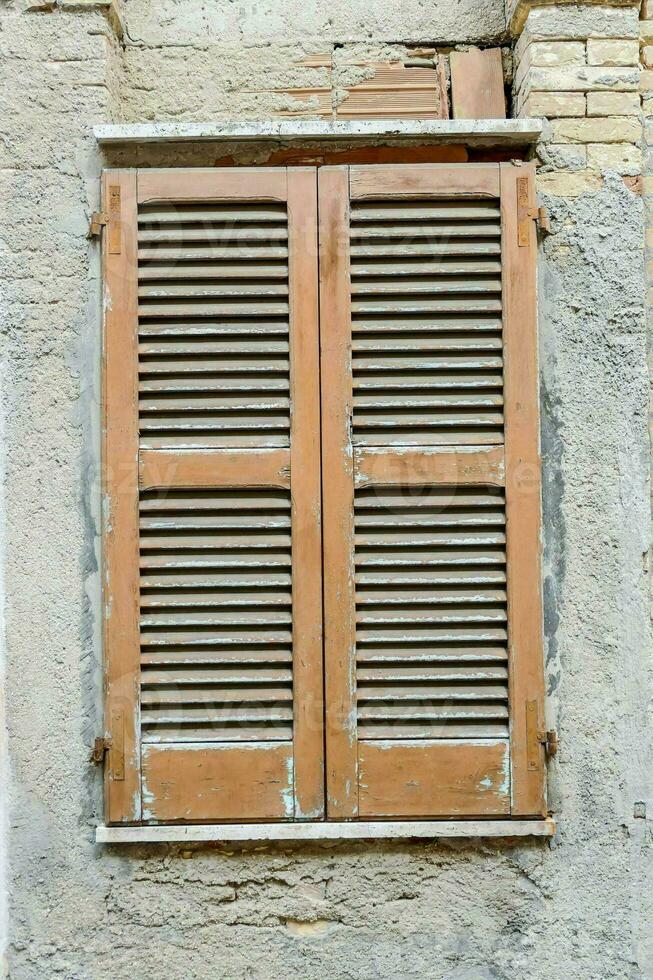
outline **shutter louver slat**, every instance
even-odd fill
[[[473,254],[459,248],[455,258],[446,253],[448,239],[481,236],[501,246],[500,210],[493,201],[467,200],[351,202],[350,241],[377,242],[375,260],[352,253],[350,262],[352,323],[353,445],[501,444],[503,440],[503,416],[501,408],[502,341],[500,320],[502,283],[499,263],[492,276],[478,267]],[[438,263],[384,252],[385,242],[390,249],[399,234],[408,244],[423,238],[441,247]],[[437,388],[448,401],[433,402],[422,397],[429,388]],[[470,402],[463,399],[468,388],[482,389],[481,397]],[[376,321],[379,311],[384,313],[382,331]],[[463,318],[457,330],[451,316]],[[376,396],[376,403],[368,403],[372,391]],[[365,390],[365,401],[357,392]],[[476,310],[475,320],[468,315]]]
[[[358,733],[361,738],[388,738],[390,722],[395,734],[413,738],[506,737],[508,689],[506,668],[507,648],[495,644],[506,639],[507,606],[505,589],[486,589],[473,582],[466,589],[454,588],[449,577],[425,587],[417,585],[433,560],[439,560],[445,571],[455,574],[455,566],[446,567],[447,560],[458,551],[468,568],[468,574],[481,579],[487,571],[505,580],[505,509],[503,492],[486,490],[485,494],[444,491],[431,487],[394,489],[391,493],[374,488],[355,491],[356,616]],[[391,644],[396,663],[388,659],[383,669],[388,680],[401,680],[402,684],[379,688],[379,676],[369,677],[362,666],[384,644]],[[419,667],[414,679],[405,671],[414,658],[427,657],[437,663],[441,646],[449,650],[449,668],[445,675]],[[495,655],[499,681],[488,687],[486,671],[476,674],[466,664],[478,657],[486,666]],[[396,572],[410,566],[413,581],[396,581]],[[360,578],[371,568],[377,572],[373,589]],[[488,544],[495,548],[493,564],[484,563]],[[460,666],[448,646],[454,641],[461,660]],[[461,676],[451,672],[456,666],[465,671]]]
[[[283,259],[273,264],[260,261],[257,248],[249,248],[243,256],[239,247],[255,233],[264,242],[288,237],[287,205],[240,202],[236,205],[142,205],[139,211],[139,365],[140,389],[139,410],[141,445],[145,448],[168,448],[200,446],[290,446],[289,294],[287,249]],[[198,265],[193,252],[194,242],[219,243],[219,251]]]
[[[230,668],[220,669],[221,655],[228,644],[252,645],[285,643],[287,655],[291,659],[291,525],[290,494],[284,491],[261,502],[259,491],[240,491],[238,511],[234,512],[234,494],[220,490],[200,498],[201,509],[195,509],[196,495],[185,492],[146,492],[141,494],[140,545],[143,564],[150,568],[152,560],[163,560],[176,581],[168,587],[160,577],[155,585],[147,577],[141,576],[141,650],[184,644],[205,648],[202,666],[188,663],[184,671],[142,668],[141,721],[144,742],[198,740],[212,742],[269,739],[289,740],[292,736],[292,673],[280,685],[265,660],[257,670],[249,670],[250,686],[242,687],[242,678]],[[260,580],[274,556],[288,571],[283,585],[271,588]],[[199,548],[205,570],[200,593],[191,577]],[[250,578],[259,577],[258,588],[245,590],[235,584],[245,568]],[[230,575],[213,585],[205,579],[226,563]],[[207,674],[211,651],[217,656],[211,674]]]

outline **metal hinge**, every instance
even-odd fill
[[[547,758],[555,756],[558,750],[558,734],[553,730],[546,731],[540,728],[539,719],[540,714],[538,702],[530,699],[526,704],[526,736],[527,768],[531,771],[539,771],[542,765],[541,746],[544,748]]]
[[[528,225],[531,220],[536,222],[538,232],[543,235],[550,234],[550,224],[549,215],[547,209],[543,207],[520,208],[518,227],[518,245],[521,247],[527,246],[529,242],[529,230]]]
[[[527,247],[531,239],[529,221],[536,221],[537,229],[542,235],[550,232],[549,216],[545,207],[531,206],[531,185],[528,177],[518,177],[516,182],[517,186],[517,234],[519,247]]]
[[[542,234],[550,234],[550,223],[548,211],[545,207],[541,206],[537,208],[531,209],[531,217],[537,222],[538,231]]]
[[[91,216],[89,229],[87,237],[89,238],[99,237],[101,234],[102,228],[108,224],[108,217],[106,212],[94,212]]]
[[[89,758],[89,762],[95,765],[101,765],[104,761],[105,755],[111,747],[112,741],[109,736],[100,736],[95,739],[91,754]]]
[[[555,730],[550,730],[546,731],[538,731],[537,736],[538,741],[543,744],[547,757],[553,757],[557,755],[558,751],[559,741],[557,733]]]
[[[88,238],[100,237],[102,228],[106,226],[107,232],[106,246],[109,254],[120,254],[122,243],[121,238],[122,234],[121,223],[121,188],[119,184],[108,186],[108,211],[94,212],[91,216]]]

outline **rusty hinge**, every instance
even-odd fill
[[[104,226],[107,230],[107,250],[109,254],[121,254],[121,189],[119,184],[108,186],[108,211],[94,212],[91,216],[88,237],[99,237]]]
[[[102,227],[106,226],[108,222],[108,217],[106,212],[94,212],[91,216],[90,224],[87,238],[99,237],[101,234]]]
[[[530,221],[535,221],[539,232],[546,235],[550,232],[550,224],[548,212],[545,207],[533,207],[530,203],[530,185],[528,177],[518,177],[517,182],[518,228],[518,247],[527,247],[530,241]]]
[[[557,732],[554,730],[550,730],[546,731],[538,731],[538,739],[544,746],[545,752],[548,758],[557,756],[559,743]]]
[[[101,765],[104,761],[105,755],[109,750],[111,746],[111,738],[108,736],[95,737],[93,748],[88,761],[95,765]]]
[[[548,758],[556,755],[558,750],[558,737],[556,732],[552,730],[546,731],[540,727],[538,702],[534,700],[526,701],[526,731],[527,767],[529,771],[536,771],[540,769],[542,764],[541,747],[543,747]]]
[[[536,210],[535,218],[539,232],[543,234],[550,234],[550,221],[548,212],[546,208],[540,205]]]
[[[97,766],[102,764],[109,752],[109,775],[112,780],[117,781],[125,780],[124,748],[125,734],[125,721],[123,708],[117,707],[111,711],[111,734],[95,738],[89,761]]]
[[[547,208],[534,206],[531,203],[532,186],[530,178],[526,176],[517,178],[517,197],[518,247],[528,247],[530,240],[530,222],[535,221],[539,232],[545,234],[551,230]]]
[[[112,734],[111,755],[110,778],[115,781],[121,781],[125,779],[124,745],[125,743],[125,715],[122,707],[117,707],[111,710],[111,730]]]
[[[529,241],[529,221],[536,221],[537,229],[541,234],[546,234],[550,233],[550,222],[547,209],[543,207],[531,207],[522,209],[520,206],[519,212],[518,235],[518,245],[521,247],[527,246]]]

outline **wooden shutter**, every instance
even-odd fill
[[[543,697],[539,552],[540,510],[535,314],[535,251],[533,169],[524,164],[324,167],[319,176],[322,365],[323,472],[328,816],[333,819],[544,814],[544,754],[540,739]]]
[[[315,170],[106,171],[102,197],[111,222],[105,239],[104,440],[105,540],[104,557],[107,730],[112,742],[105,774],[108,822],[314,819],[323,816],[323,739],[317,238],[317,183]]]

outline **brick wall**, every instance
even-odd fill
[[[540,186],[555,193],[576,195],[600,186],[602,172],[614,171],[630,179],[627,183],[639,190],[637,179],[642,175],[640,81],[639,13],[636,6],[566,5],[529,6],[515,48],[514,109],[518,116],[544,116],[548,120],[537,154],[541,165]]]

